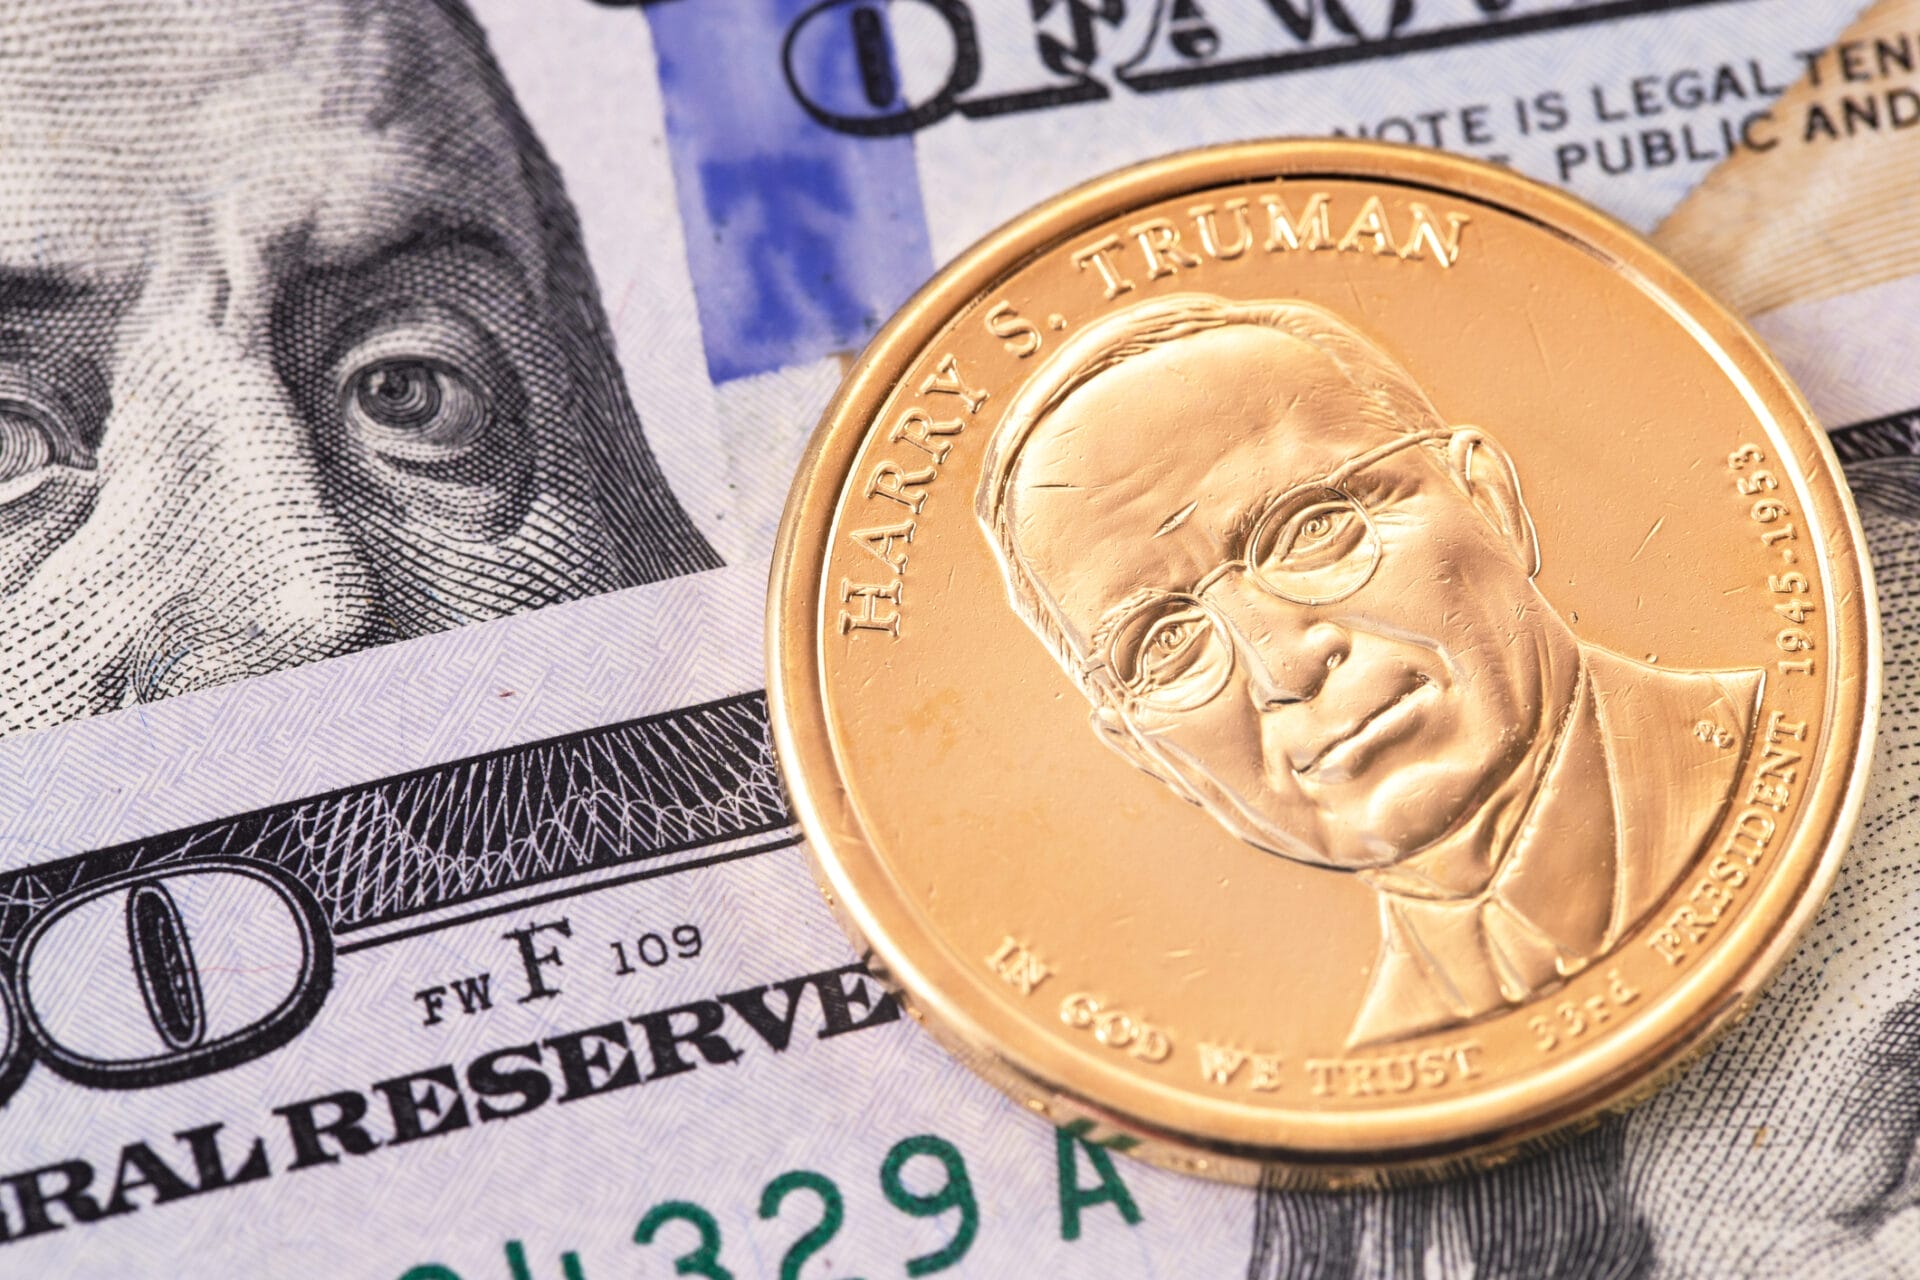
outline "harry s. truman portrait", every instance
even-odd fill
[[[1764,673],[1660,668],[1580,640],[1535,584],[1541,552],[1514,461],[1488,431],[1446,422],[1414,380],[1377,344],[1325,309],[1297,300],[1240,304],[1189,293],[1136,304],[1098,319],[1057,350],[1019,391],[991,439],[976,507],[1018,612],[1087,697],[1098,738],[1249,844],[1280,857],[1360,876],[1377,894],[1382,942],[1348,1047],[1388,1042],[1503,1011],[1551,988],[1613,949],[1692,864],[1725,811],[1754,727]]]

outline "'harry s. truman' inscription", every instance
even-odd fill
[[[1108,301],[1136,288],[1128,263],[1136,261],[1147,280],[1156,280],[1212,262],[1241,260],[1258,242],[1261,253],[1359,252],[1450,267],[1458,261],[1467,215],[1449,209],[1438,213],[1421,201],[1410,201],[1396,213],[1378,196],[1367,196],[1355,209],[1336,211],[1332,195],[1323,191],[1308,192],[1297,216],[1283,193],[1277,189],[1254,198],[1240,197],[1192,206],[1181,223],[1165,217],[1148,218],[1126,228],[1126,238],[1111,233],[1074,251],[1073,260],[1082,271],[1092,270],[1102,283]],[[1255,201],[1262,232],[1256,236]]]
[[[897,640],[900,632],[902,596],[908,561],[907,547],[912,543],[921,511],[968,417],[975,416],[990,394],[967,383],[953,354],[943,355],[919,387],[921,396],[946,396],[960,402],[955,417],[941,419],[935,411],[914,404],[906,408],[887,432],[887,442],[903,448],[899,456],[876,463],[861,492],[878,522],[849,532],[849,538],[891,571],[891,581],[872,582],[843,577],[839,585],[840,611],[835,625],[840,635],[877,631]]]

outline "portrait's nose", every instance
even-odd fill
[[[251,351],[210,327],[169,326],[121,370],[104,436],[112,457],[100,501],[131,506],[122,528],[134,546],[120,548],[119,600],[127,615],[123,700],[145,702],[362,648],[379,639],[377,582],[358,543],[329,499],[328,478],[311,432],[262,351]]]
[[[1223,592],[1217,603],[1235,634],[1240,656],[1246,667],[1249,694],[1257,708],[1263,709],[1310,700],[1320,691],[1330,673],[1349,655],[1350,641],[1346,630],[1317,616],[1314,607],[1279,600],[1244,583]]]

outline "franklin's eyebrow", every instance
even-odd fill
[[[505,237],[493,228],[470,220],[451,220],[431,211],[417,216],[392,229],[381,231],[372,244],[356,243],[319,255],[314,265],[315,274],[361,276],[374,274],[395,263],[443,252],[473,251],[488,259],[526,285],[522,263]]]
[[[0,309],[13,313],[40,313],[68,310],[96,296],[100,290],[98,285],[85,279],[79,273],[62,269],[0,266]]]

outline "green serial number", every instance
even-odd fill
[[[940,1248],[904,1260],[908,1277],[929,1276],[956,1266],[976,1243],[982,1216],[966,1161],[954,1144],[937,1135],[923,1134],[902,1139],[889,1149],[879,1169],[879,1185],[889,1205],[908,1216],[932,1219],[954,1214],[951,1235]],[[794,1217],[811,1223],[781,1256],[779,1280],[799,1280],[803,1266],[830,1244],[846,1221],[845,1199],[839,1187],[828,1175],[800,1168],[779,1174],[763,1186],[756,1211],[761,1221],[781,1219],[792,1202]],[[1082,1138],[1082,1128],[1055,1130],[1062,1242],[1080,1238],[1082,1211],[1103,1204],[1111,1205],[1129,1227],[1143,1218],[1106,1149]],[[736,1280],[736,1273],[723,1262],[724,1243],[719,1222],[709,1210],[693,1201],[676,1199],[654,1204],[641,1218],[633,1234],[634,1243],[646,1247],[673,1242],[687,1247],[674,1260],[674,1274],[716,1280]],[[510,1280],[535,1280],[521,1241],[509,1239],[503,1247]],[[422,1263],[403,1272],[398,1280],[465,1280],[457,1270],[439,1263]],[[907,1185],[904,1171],[915,1161],[922,1170],[938,1164],[942,1180],[929,1191],[916,1191]],[[569,1250],[560,1256],[562,1280],[588,1280],[578,1254]],[[1090,1184],[1080,1181],[1082,1155],[1094,1176]]]

